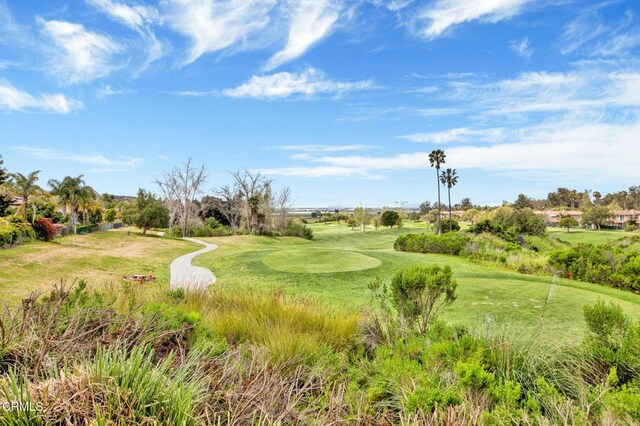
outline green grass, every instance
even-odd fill
[[[626,236],[636,235],[640,235],[640,232],[628,232],[621,230],[599,230],[577,229],[573,229],[569,232],[563,228],[548,228],[547,230],[548,234],[557,237],[562,240],[572,244],[583,243],[590,243],[595,244],[608,243],[617,240]]]
[[[373,268],[380,266],[382,262],[378,259],[354,251],[342,250],[332,250],[312,249],[308,250],[298,249],[290,250],[276,251],[264,256],[262,260],[265,265],[274,270],[283,272],[302,273],[330,273],[356,271]]]
[[[146,274],[150,271],[158,278],[153,287],[167,287],[169,278],[169,265],[172,259],[178,256],[196,250],[199,246],[189,242],[161,238],[150,235],[144,236],[138,233],[119,230],[64,237],[50,242],[34,242],[0,250],[0,301],[15,303],[35,290],[49,291],[53,283],[65,279],[72,281],[77,278],[84,279],[93,287],[100,287],[107,283],[120,282],[125,275]]]
[[[219,245],[219,249],[196,258],[194,264],[210,268],[221,282],[232,288],[263,290],[282,290],[290,294],[310,296],[336,307],[354,310],[370,305],[371,299],[366,284],[376,276],[388,283],[395,272],[402,267],[415,263],[451,265],[458,282],[459,299],[442,313],[445,319],[474,326],[528,334],[539,332],[549,341],[574,342],[583,337],[585,329],[582,316],[582,305],[595,303],[600,298],[620,304],[629,315],[640,315],[640,296],[606,287],[561,279],[552,287],[552,277],[527,276],[496,267],[480,266],[460,257],[395,252],[392,244],[398,235],[413,232],[423,232],[424,226],[411,223],[401,229],[389,229],[353,231],[344,225],[328,224],[312,224],[315,239],[310,241],[294,238],[274,238],[250,236],[219,237],[206,239]],[[325,272],[345,263],[359,263],[341,260],[346,251],[351,258],[358,253],[381,262],[378,266],[358,270]],[[300,263],[314,266],[306,271],[298,270]],[[320,259],[327,262],[325,270],[320,263]]]

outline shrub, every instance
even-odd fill
[[[106,209],[103,217],[105,222],[111,222],[115,221],[117,214],[116,210],[113,208],[108,208],[110,209]]]
[[[22,221],[22,219],[14,217],[10,217],[6,219],[0,218],[0,246],[15,244],[30,240],[35,238],[35,233],[32,227],[27,223]]]
[[[87,225],[77,226],[76,231],[77,234],[86,234],[92,232],[97,231],[99,227],[98,226],[97,224],[89,224]]]
[[[441,267],[437,265],[430,266],[414,265],[405,268],[397,272],[392,279],[390,288],[393,304],[400,314],[410,325],[417,324],[419,332],[425,333],[442,306],[450,304],[456,299],[457,282],[452,277],[452,270],[448,265]],[[439,301],[441,295],[445,297]]]
[[[437,253],[444,254],[459,255],[469,240],[468,236],[458,232],[446,233],[441,236],[423,233],[424,234],[408,234],[397,238],[394,244],[394,248],[399,251],[423,253]]]
[[[40,218],[32,225],[36,235],[39,240],[50,241],[54,239],[57,231],[53,225],[51,219],[47,218]]]
[[[303,238],[310,240],[314,237],[313,231],[304,224],[296,221],[293,221],[288,225],[286,235],[298,237]]]
[[[458,231],[460,230],[460,226],[458,222],[456,220],[452,219],[445,218],[444,220],[443,218],[441,224],[442,228],[442,232],[445,233],[453,231]]]

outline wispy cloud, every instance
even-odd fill
[[[478,20],[484,22],[495,23],[509,18],[520,13],[525,5],[532,0],[479,0],[475,1],[465,0],[437,0],[422,9],[417,16],[416,26],[419,34],[428,39],[432,39],[441,35],[447,30],[452,27],[463,23]]]
[[[86,0],[92,5],[115,21],[130,28],[138,33],[142,39],[147,56],[139,70],[142,71],[164,54],[164,46],[157,38],[151,27],[152,23],[161,21],[159,11],[155,8],[150,6],[134,5],[130,5],[112,0]]]
[[[623,124],[577,122],[571,119],[564,119],[555,122],[520,128],[509,132],[504,143],[481,145],[475,143],[447,148],[447,162],[460,170],[475,169],[498,174],[514,174],[522,178],[540,179],[552,181],[573,182],[595,179],[599,182],[632,183],[637,179],[637,160],[640,156],[640,146],[637,142],[637,135],[640,130],[640,121]],[[394,171],[424,170],[428,168],[428,151],[419,151],[385,156],[325,156],[309,158],[306,165],[272,169],[264,169],[265,173],[277,175],[309,177],[341,177],[355,176],[378,179]]]
[[[118,159],[111,159],[99,154],[87,154],[72,152],[57,151],[55,150],[22,146],[16,146],[11,149],[23,155],[44,159],[60,161],[68,161],[87,164],[95,166],[89,170],[94,173],[109,172],[113,172],[126,171],[134,169],[143,163],[144,159],[123,156]]]
[[[198,91],[187,90],[183,91],[166,91],[161,93],[171,95],[187,97],[213,97],[221,95],[220,91],[216,90],[204,91]]]
[[[152,22],[158,20],[159,14],[156,8],[148,6],[133,5],[133,6],[111,0],[87,0],[89,3],[104,13],[125,25],[131,28],[137,29],[141,29]]]
[[[522,57],[526,59],[530,59],[533,52],[533,50],[530,46],[529,39],[526,37],[518,41],[515,40],[510,42],[510,48],[515,52]]]
[[[323,145],[314,144],[310,145],[294,145],[272,146],[265,149],[272,150],[295,151],[309,153],[324,153],[348,151],[360,151],[374,149],[378,146],[358,144],[346,145]]]
[[[106,85],[97,90],[96,95],[99,98],[103,99],[111,96],[136,93],[133,89],[128,89],[120,88],[121,89],[114,88],[110,85]]]
[[[0,107],[10,110],[17,111],[32,111],[49,112],[62,114],[66,114],[74,110],[83,109],[83,102],[68,98],[62,94],[39,94],[35,95],[18,89],[5,80],[0,79]]]
[[[270,58],[265,67],[266,70],[271,70],[289,61],[302,55],[313,45],[328,35],[336,23],[340,15],[341,3],[333,0],[314,0],[312,1],[302,1],[294,2],[291,14],[288,38],[286,45],[283,49]]]
[[[48,66],[51,74],[70,84],[88,82],[106,76],[118,68],[112,61],[113,56],[122,50],[122,47],[108,36],[89,31],[81,24],[55,20],[46,20],[37,16],[37,22],[41,28],[41,33],[54,44],[49,49],[51,57]]]
[[[276,99],[300,95],[309,97],[318,94],[332,94],[337,95],[356,90],[366,90],[374,88],[372,81],[342,82],[329,80],[324,73],[312,67],[302,72],[296,73],[283,72],[265,76],[254,76],[245,83],[235,88],[222,90],[223,95],[235,98]]]
[[[165,18],[171,28],[190,39],[191,46],[184,62],[188,64],[193,62],[205,53],[216,52],[238,45],[246,47],[247,40],[257,32],[265,29],[270,22],[270,13],[277,4],[277,0],[231,0],[227,1],[213,0],[167,0],[165,4]]]
[[[424,143],[441,144],[464,143],[472,140],[484,142],[496,142],[502,140],[505,135],[505,129],[500,128],[480,129],[473,129],[466,127],[461,128],[456,128],[438,132],[422,133],[415,133],[396,137],[411,142]]]

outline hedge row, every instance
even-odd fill
[[[399,251],[423,253],[437,253],[444,254],[459,255],[469,241],[469,237],[461,233],[447,233],[439,236],[437,235],[422,233],[424,234],[408,234],[397,238],[394,244],[394,248]]]

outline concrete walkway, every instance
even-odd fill
[[[218,246],[195,238],[183,238],[186,240],[205,246],[205,247],[197,251],[183,255],[173,260],[170,266],[170,286],[171,290],[175,290],[181,288],[187,291],[206,291],[207,287],[216,282],[216,278],[212,272],[207,268],[191,265],[192,259],[201,254],[209,252],[218,248]]]

